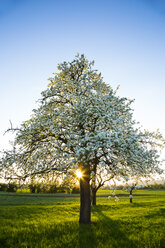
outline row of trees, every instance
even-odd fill
[[[74,187],[66,187],[62,185],[60,186],[55,184],[31,183],[25,186],[21,186],[15,183],[0,183],[0,191],[7,192],[20,192],[24,193],[28,192],[33,193],[69,193],[71,194],[80,193],[79,185],[75,185]]]
[[[91,209],[91,201],[90,190],[92,190],[92,200],[94,205],[96,202],[96,191],[108,181],[113,178],[133,176],[144,177],[154,173],[161,173],[160,167],[159,150],[164,144],[163,138],[159,132],[153,133],[146,131],[142,131],[133,119],[133,112],[131,106],[132,100],[117,96],[116,92],[109,85],[104,82],[100,73],[93,69],[94,62],[90,62],[82,55],[77,55],[75,59],[71,62],[64,62],[58,66],[59,72],[49,79],[50,83],[45,91],[41,93],[40,106],[34,110],[31,118],[23,123],[20,127],[15,129],[12,127],[7,131],[16,131],[16,137],[12,151],[4,151],[0,164],[2,173],[5,178],[27,178],[31,176],[43,174],[53,171],[59,173],[63,173],[67,176],[74,173],[78,168],[82,174],[80,180],[80,223],[90,223]]]
[[[16,183],[0,183],[0,191],[5,192],[16,192],[18,187]]]
[[[24,185],[20,185],[16,183],[12,182],[14,183],[9,182],[11,183],[0,183],[0,191],[5,192],[20,192],[27,193],[25,192],[36,193],[60,193],[75,194],[80,193],[80,189],[78,184],[72,185],[65,185],[65,183],[60,185],[55,183],[48,183],[32,182],[28,184]],[[165,189],[165,183],[161,182],[163,183],[154,183],[150,185],[145,186],[141,186],[134,184],[127,185],[129,184],[121,185],[116,187],[112,187],[108,186],[101,188],[107,190],[107,195],[110,190],[111,193],[111,191],[115,192],[116,190],[120,190],[128,192],[134,191],[138,189],[145,189],[152,190]]]

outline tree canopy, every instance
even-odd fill
[[[132,100],[118,96],[111,86],[105,83],[100,73],[93,69],[94,62],[89,62],[84,55],[77,55],[72,62],[64,62],[58,66],[58,72],[51,78],[47,89],[41,93],[40,106],[33,110],[33,114],[30,119],[24,122],[16,132],[16,136],[12,151],[5,151],[1,161],[1,168],[6,178],[14,177],[27,177],[33,175],[37,175],[54,171],[69,174],[79,168],[82,172],[82,177],[80,180],[81,204],[85,206],[90,204],[84,202],[83,194],[89,199],[89,189],[90,185],[96,191],[99,186],[103,185],[105,181],[117,176],[125,177],[129,175],[133,176],[135,175],[144,176],[155,172],[160,173],[160,163],[158,148],[162,146],[164,142],[163,138],[159,132],[155,133],[151,133],[147,131],[141,131],[137,124],[133,119],[133,112],[131,106]],[[86,223],[90,221],[90,208],[88,205],[88,210],[81,210],[89,212],[88,218],[84,220],[85,217],[80,218],[80,222]]]

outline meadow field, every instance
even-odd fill
[[[165,190],[156,191],[148,190],[141,190],[134,193],[142,195],[133,197],[133,204],[129,204],[129,197],[119,197],[119,201],[115,201],[115,198],[101,197],[97,197],[97,206],[92,207],[92,223],[88,225],[79,225],[79,197],[68,197],[66,194],[61,197],[45,197],[45,195],[40,195],[40,197],[29,197],[30,193],[24,196],[15,196],[10,193],[0,193],[0,248],[55,248],[59,247],[72,248],[96,248],[94,247],[103,248],[165,248]],[[109,191],[101,191],[97,194],[109,194]],[[143,194],[148,194],[148,196],[143,196]]]

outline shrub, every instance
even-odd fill
[[[2,191],[6,192],[8,187],[8,185],[4,183],[1,183],[0,186],[0,191]]]
[[[36,191],[36,185],[34,184],[29,184],[29,188],[31,193],[35,193]]]
[[[7,187],[7,192],[16,192],[18,187],[17,186],[15,183],[9,183]]]
[[[80,188],[77,186],[76,186],[72,188],[72,194],[76,193],[80,193]]]
[[[57,193],[57,186],[54,184],[50,185],[49,186],[48,193]]]

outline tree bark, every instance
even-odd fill
[[[92,205],[95,206],[96,206],[96,194],[97,190],[96,185],[96,176],[97,164],[98,160],[97,162],[97,157],[95,156],[94,164],[93,168],[94,176],[92,179],[91,191],[92,195]]]
[[[92,205],[95,206],[96,206],[96,189],[92,189]]]
[[[87,224],[91,222],[91,207],[90,190],[90,170],[91,169],[87,168],[83,171],[83,175],[81,179],[80,177],[80,216],[79,223]]]
[[[133,199],[132,192],[132,188],[130,191],[130,197],[129,195],[130,199],[130,203],[132,203],[132,197]]]

